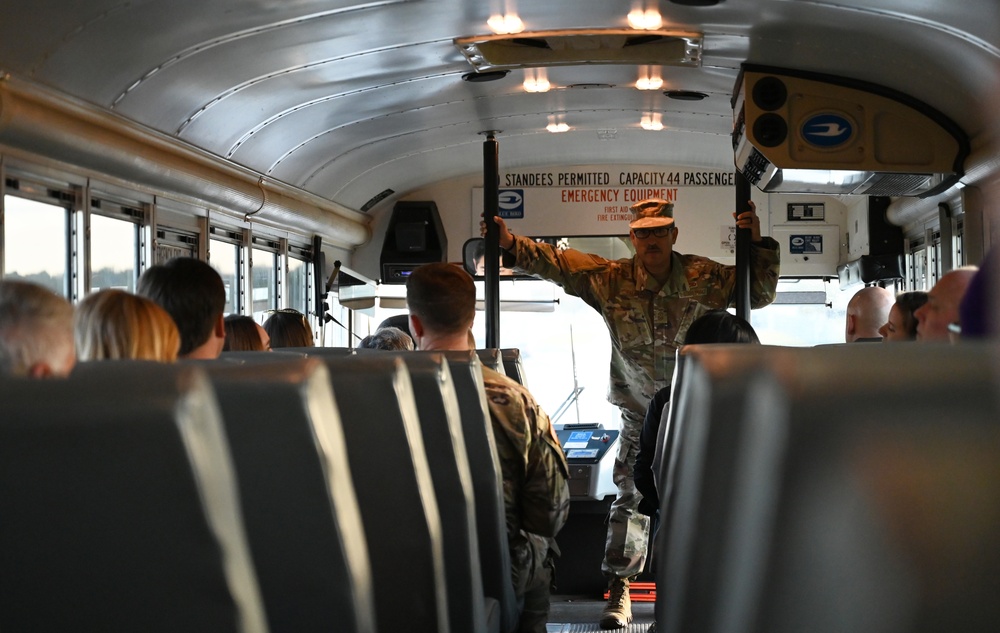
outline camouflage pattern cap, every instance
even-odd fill
[[[632,213],[633,219],[630,223],[630,229],[643,228],[652,228],[673,225],[674,221],[673,214],[673,204],[661,199],[647,199],[636,204],[630,207]]]

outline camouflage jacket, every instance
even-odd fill
[[[661,288],[635,257],[613,261],[572,249],[562,250],[523,236],[515,236],[515,242],[510,251],[516,268],[559,284],[569,294],[578,296],[602,315],[611,335],[612,347],[608,400],[641,421],[654,393],[669,384],[673,373],[676,351],[682,344],[688,328],[694,320],[710,309],[728,308],[734,305],[735,267],[721,264],[701,256],[673,253],[670,278]],[[753,308],[764,307],[774,300],[779,273],[779,254],[777,241],[765,236],[761,243],[751,245],[751,304]]]
[[[508,534],[513,535],[521,530],[546,537],[554,537],[566,520],[569,508],[568,467],[560,444],[548,417],[525,388],[510,378],[487,367],[483,367],[484,384],[503,478],[504,499]]]

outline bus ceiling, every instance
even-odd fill
[[[164,188],[318,235],[351,249],[371,239],[366,213],[378,215],[421,188],[480,172],[482,132],[495,131],[502,169],[563,165],[682,165],[713,170],[734,169],[733,125],[744,124],[736,149],[740,169],[760,168],[759,187],[776,191],[823,191],[919,196],[993,177],[1000,136],[995,120],[1000,88],[1000,4],[996,0],[844,1],[722,0],[710,7],[675,1],[636,7],[593,0],[556,0],[497,11],[491,4],[462,1],[349,3],[203,2],[67,3],[9,0],[0,27],[0,147],[157,190]],[[753,99],[753,87],[776,77],[788,95],[782,106]],[[164,153],[134,158],[136,147]],[[850,140],[835,145],[846,129]]]

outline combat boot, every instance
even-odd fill
[[[626,627],[632,620],[631,602],[629,592],[630,580],[626,578],[614,578],[611,582],[609,588],[609,598],[603,610],[599,624],[601,629],[614,629]]]

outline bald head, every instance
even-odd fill
[[[879,328],[888,320],[889,312],[895,301],[894,295],[889,289],[874,286],[861,289],[850,300],[847,307],[845,336],[846,342],[854,342],[860,339],[880,338]]]
[[[913,313],[918,322],[917,341],[949,341],[948,324],[959,322],[959,305],[969,285],[978,269],[972,266],[955,269],[942,276],[929,292],[927,302]]]

